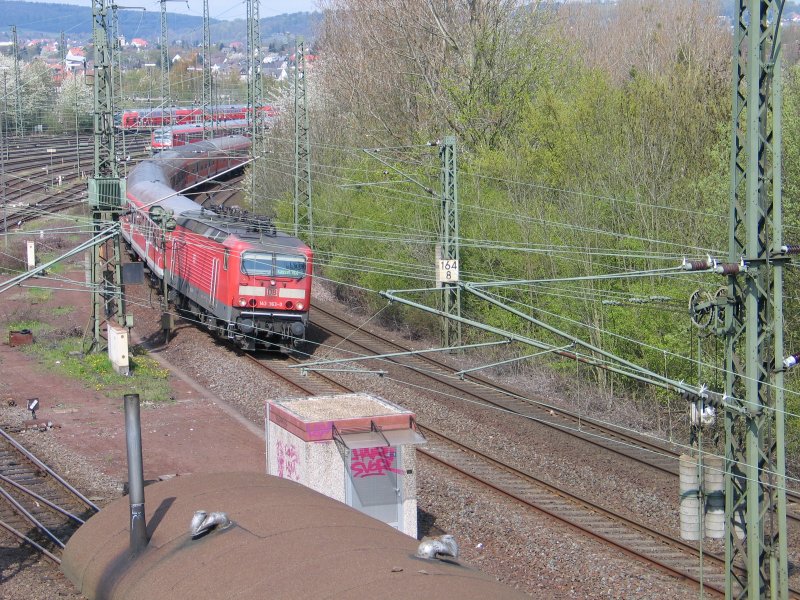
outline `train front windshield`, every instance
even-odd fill
[[[170,128],[158,128],[153,130],[152,145],[156,147],[167,147],[172,145],[172,132]]]
[[[306,266],[305,257],[293,255],[282,255],[278,254],[275,258],[275,273],[277,277],[303,278],[305,274]]]
[[[306,268],[306,261],[304,256],[300,255],[290,255],[266,253],[257,253],[247,252],[242,257],[241,270],[243,274],[254,276],[301,278],[305,276]]]

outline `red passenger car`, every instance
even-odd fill
[[[203,140],[205,135],[211,138],[229,135],[248,135],[251,125],[246,119],[239,119],[212,123],[201,123],[158,128],[153,130],[151,137],[151,149],[153,153],[169,148],[176,147]]]
[[[115,117],[115,125],[126,130],[148,130],[161,127],[190,124],[198,124],[204,122],[204,113],[202,107],[168,107],[170,108],[131,109],[118,113]],[[217,122],[246,119],[248,115],[247,105],[222,105],[210,107],[205,116],[205,120]],[[261,114],[268,118],[274,116],[276,110],[271,105],[260,106]]]

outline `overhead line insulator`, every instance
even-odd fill
[[[712,268],[714,264],[711,258],[707,257],[706,259],[701,260],[687,261],[685,258],[683,261],[682,268],[687,271],[699,271],[708,270]]]
[[[720,274],[728,276],[729,275],[735,275],[746,272],[747,268],[743,261],[737,263],[718,263],[714,265],[714,272]]]

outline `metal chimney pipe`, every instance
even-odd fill
[[[138,394],[126,394],[124,398],[125,420],[128,466],[128,479],[130,510],[130,549],[133,554],[137,554],[147,546],[147,538],[144,508],[144,486],[142,452],[140,413],[140,400]]]

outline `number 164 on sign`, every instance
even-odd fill
[[[459,281],[459,268],[457,260],[439,260],[438,265],[436,279],[437,284],[450,283],[454,283]]]

